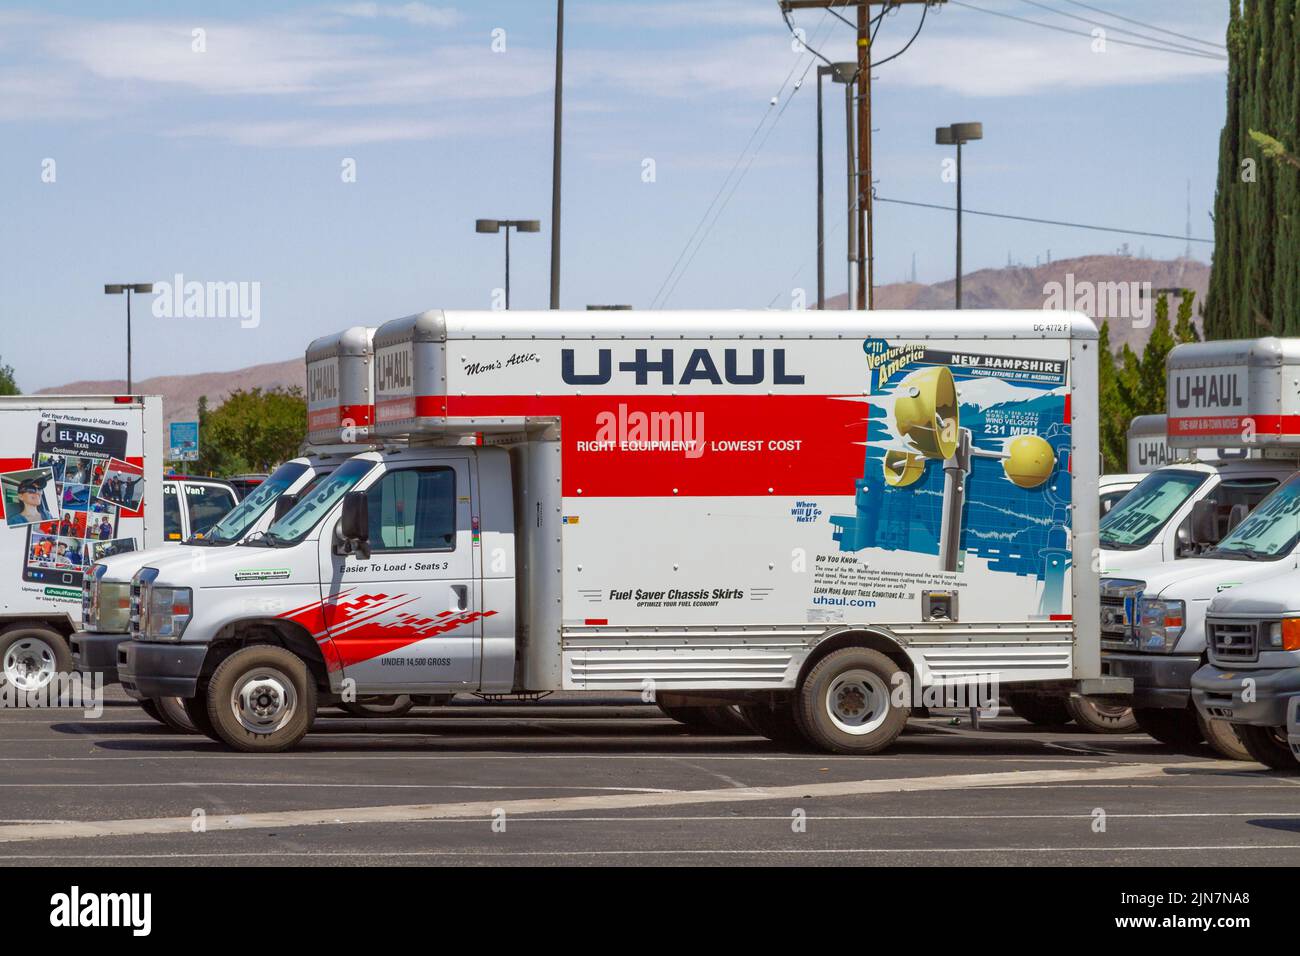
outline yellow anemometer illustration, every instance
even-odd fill
[[[957,571],[960,559],[961,516],[965,501],[966,485],[973,457],[1000,459],[1007,479],[1020,488],[1034,488],[1048,481],[1055,466],[1055,456],[1049,442],[1036,435],[1015,436],[1002,452],[988,451],[972,446],[970,430],[961,426],[956,386],[950,369],[945,366],[932,366],[909,374],[898,386],[894,406],[895,429],[908,443],[909,448],[887,451],[883,462],[884,481],[890,487],[905,487],[920,479],[929,460],[942,460],[945,478],[939,554],[941,570]]]

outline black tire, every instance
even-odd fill
[[[1068,700],[1067,705],[1071,717],[1078,726],[1087,731],[1100,734],[1131,734],[1138,731],[1138,724],[1130,707],[1103,703],[1084,697],[1071,695]]]
[[[1185,749],[1197,747],[1205,741],[1205,734],[1194,708],[1143,708],[1132,710],[1138,729],[1160,742],[1172,747]]]
[[[156,701],[152,699],[146,699],[138,701],[143,712],[155,721],[166,726],[167,724],[163,717]]]
[[[65,636],[50,628],[38,625],[17,625],[0,632],[0,688],[11,685],[20,693],[30,693],[46,686],[60,674],[70,674],[73,669],[73,657]]]
[[[1242,744],[1252,759],[1274,770],[1294,772],[1300,772],[1300,763],[1292,753],[1286,741],[1286,729],[1243,724],[1236,724],[1235,729]]]
[[[152,701],[158,712],[158,719],[171,730],[184,734],[193,734],[197,732],[195,726],[189,718],[183,705],[183,699],[176,697],[165,697]]]
[[[361,698],[356,701],[339,703],[339,707],[352,716],[367,718],[395,718],[405,716],[415,705],[414,699],[408,695],[397,695],[395,696],[378,696]]]
[[[1243,744],[1233,723],[1219,718],[1205,718],[1197,711],[1197,718],[1200,723],[1202,732],[1209,746],[1222,756],[1228,759],[1244,761],[1251,761],[1253,758]]]
[[[1067,699],[1064,695],[1054,696],[1031,692],[1012,692],[1007,695],[1008,702],[1015,715],[1030,723],[1040,726],[1061,726],[1069,723],[1072,718],[1067,705]]]
[[[739,705],[739,712],[753,732],[768,739],[777,744],[807,748],[809,742],[797,722],[791,702],[784,702],[773,705],[762,703],[751,703]]]
[[[313,679],[302,659],[286,649],[271,645],[252,645],[236,651],[220,663],[209,680],[207,692],[207,709],[217,736],[233,749],[249,753],[282,752],[296,745],[310,730],[316,712],[317,690]]]
[[[207,706],[207,686],[200,683],[196,697],[183,699],[182,704],[184,711],[198,733],[218,743],[223,743],[214,726],[209,716]]]
[[[902,731],[910,714],[910,706],[896,706],[892,698],[899,666],[881,652],[859,647],[847,647],[831,652],[819,661],[803,679],[794,699],[795,718],[807,741],[817,749],[840,754],[872,754],[889,747]]]
[[[441,707],[449,705],[455,697],[455,694],[446,693],[442,694],[423,695],[412,696],[412,700],[419,706],[436,707]]]

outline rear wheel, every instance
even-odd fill
[[[707,721],[715,732],[731,735],[747,735],[753,732],[751,725],[746,719],[739,705],[729,705],[727,706],[712,706],[705,708]]]
[[[1249,761],[1253,758],[1243,745],[1234,725],[1226,720],[1215,718],[1206,719],[1198,711],[1197,717],[1206,740],[1217,753],[1226,758],[1243,761]]]
[[[364,697],[352,702],[338,704],[344,711],[353,716],[360,717],[401,717],[408,713],[416,704],[410,695],[400,695],[396,696],[382,696]]]
[[[0,687],[12,687],[16,692],[25,694],[41,690],[53,681],[58,674],[71,672],[73,665],[71,651],[62,635],[48,627],[20,625],[0,633]]]
[[[873,754],[889,746],[903,730],[910,712],[907,706],[894,706],[890,690],[900,669],[896,663],[880,652],[860,647],[847,647],[832,652],[818,662],[804,678],[794,700],[794,712],[799,726],[810,743],[822,750],[845,754]]]
[[[1070,715],[1079,726],[1093,733],[1106,734],[1119,734],[1134,733],[1139,728],[1131,707],[1123,705],[1107,704],[1083,696],[1070,696],[1067,705]]]
[[[281,752],[297,744],[308,732],[315,717],[317,692],[315,684],[304,662],[290,651],[274,645],[254,645],[237,650],[218,665],[209,682],[207,693],[207,709],[217,735],[228,745],[243,752]]]
[[[1066,724],[1072,719],[1065,697],[1031,692],[1012,692],[1007,695],[1008,701],[1015,714],[1030,723],[1041,726],[1058,726]]]
[[[1173,747],[1185,748],[1199,746],[1205,739],[1204,730],[1193,708],[1142,708],[1132,710],[1138,729],[1160,742]]]
[[[1236,724],[1235,728],[1240,741],[1252,759],[1272,769],[1284,771],[1300,772],[1300,764],[1292,753],[1287,742],[1285,727],[1270,727],[1242,724]]]
[[[656,704],[665,716],[692,729],[703,730],[711,727],[705,707],[679,704],[666,704],[660,701]]]

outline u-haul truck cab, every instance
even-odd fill
[[[356,327],[313,341],[307,352],[309,445],[304,454],[282,464],[204,535],[102,560],[91,569],[82,597],[82,629],[72,635],[71,642],[78,670],[101,673],[107,682],[117,682],[118,646],[129,637],[129,594],[132,577],[144,566],[159,567],[170,563],[203,565],[214,552],[262,532],[299,497],[354,454],[368,447],[373,420],[371,328]],[[145,710],[175,727],[186,719],[170,705],[146,700]]]
[[[1173,462],[1197,460],[1196,450],[1176,449],[1172,454],[1167,441],[1166,416],[1162,414],[1134,416],[1126,433],[1126,472],[1119,474],[1102,474],[1099,479],[1100,513],[1102,518],[1148,474]],[[1219,457],[1216,451],[1210,450],[1208,454],[1202,453],[1209,461]]]
[[[1188,555],[1177,561],[1125,568],[1121,574],[1104,575],[1101,583],[1103,668],[1107,674],[1134,679],[1133,714],[1140,729],[1163,742],[1184,746],[1205,740],[1226,756],[1250,759],[1228,724],[1198,715],[1191,699],[1192,675],[1207,661],[1206,612],[1216,597],[1253,582],[1277,581],[1297,563],[1293,542],[1275,537],[1300,494],[1300,476],[1295,476],[1300,430],[1288,425],[1289,408],[1297,403],[1295,382],[1300,366],[1300,340],[1267,338],[1178,345],[1168,356],[1169,443],[1172,448],[1216,447],[1222,457],[1234,450],[1251,455],[1217,474],[1217,486],[1204,490],[1211,478],[1182,464],[1168,466],[1202,487],[1180,532]]]
[[[769,726],[835,752],[872,753],[892,743],[925,690],[984,683],[1120,692],[1127,682],[1100,680],[1095,570],[1097,503],[1096,330],[1084,315],[1034,312],[787,314],[759,312],[621,314],[617,328],[592,313],[429,312],[389,322],[375,333],[375,432],[381,447],[345,462],[260,536],[212,555],[202,569],[172,564],[142,568],[132,583],[132,638],[120,650],[123,685],[138,696],[181,695],[207,734],[241,751],[278,751],[294,745],[310,728],[317,704],[345,693],[535,695],[558,690],[646,689],[740,702],[769,711]]]

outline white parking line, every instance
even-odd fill
[[[633,794],[626,793],[454,803],[311,809],[208,816],[206,832],[364,823],[406,823],[443,819],[491,819],[498,815],[549,813],[564,811],[626,809],[830,797],[994,788],[1007,784],[1046,783],[1133,779],[1161,776],[1170,771],[1196,770],[1213,772],[1239,766],[1234,761],[1204,761],[1188,764],[1136,764],[1063,770],[1025,770],[990,773],[816,783],[764,788],[737,788]],[[0,826],[0,843],[191,832],[192,818],[188,816]]]

